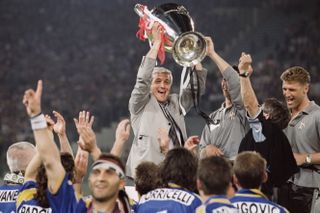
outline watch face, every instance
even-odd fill
[[[306,163],[310,164],[311,162],[311,156],[307,155],[306,159]]]

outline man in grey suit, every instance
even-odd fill
[[[193,105],[192,95],[190,86],[183,90],[181,96],[180,100],[178,94],[170,94],[170,90],[172,85],[172,75],[170,71],[162,67],[155,67],[157,55],[161,45],[161,33],[162,27],[155,23],[152,29],[153,42],[152,46],[147,54],[143,59],[138,71],[136,83],[132,92],[129,102],[129,109],[131,116],[131,122],[134,134],[134,139],[128,159],[126,167],[128,177],[135,177],[134,170],[143,161],[150,161],[158,164],[164,159],[165,155],[161,152],[158,140],[159,138],[159,131],[166,131],[170,139],[169,148],[170,149],[176,146],[183,146],[184,142],[187,138],[184,116],[179,105],[179,100],[187,113]],[[201,64],[197,64],[196,68],[199,78],[200,95],[204,93],[207,71],[202,68]]]

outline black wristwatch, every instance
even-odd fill
[[[250,72],[246,71],[245,72],[240,74],[239,72],[239,76],[241,77],[244,77],[245,78],[249,77],[249,73]]]

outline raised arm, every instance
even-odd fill
[[[78,196],[78,198],[81,194],[81,186],[83,179],[87,172],[88,163],[89,153],[86,151],[82,150],[80,146],[78,146],[77,155],[76,153],[75,162],[75,180],[73,186],[75,191]]]
[[[152,28],[152,34],[154,41],[148,53],[143,59],[139,68],[137,76],[136,83],[130,97],[129,102],[129,110],[131,114],[136,114],[140,112],[144,107],[150,98],[150,89],[152,78],[152,72],[156,64],[156,60],[159,50],[161,43],[161,28],[158,23],[155,23]]]
[[[35,181],[37,176],[38,170],[41,165],[41,159],[39,153],[37,152],[36,154],[29,163],[26,169],[24,179],[25,182],[30,181]]]
[[[180,88],[180,102],[187,113],[193,106],[192,90],[190,82],[189,83],[186,88]],[[206,86],[207,70],[208,69],[203,68],[202,64],[200,63],[199,63],[194,66],[196,72],[195,72],[198,78],[199,82],[199,94],[202,95],[205,93]],[[197,81],[195,77],[194,78],[194,82],[195,82]],[[195,86],[198,85],[195,83],[194,87]],[[206,41],[207,39],[209,37],[206,37]],[[208,42],[207,40],[207,44],[208,46]],[[207,54],[208,56],[208,51]]]
[[[214,62],[218,67],[218,68],[222,74],[230,65],[215,51],[213,42],[211,38],[210,37],[206,37],[207,45],[208,51],[207,49],[208,54],[207,54]]]
[[[129,119],[123,119],[118,125],[116,131],[115,137],[115,141],[111,150],[110,153],[115,155],[119,157],[121,156],[123,149],[125,143],[127,142],[130,135],[130,129],[131,127]]]
[[[243,108],[243,103],[240,92],[240,82],[238,73],[232,68],[230,64],[223,59],[215,50],[214,48],[214,44],[210,37],[207,37],[208,47],[208,54],[209,56],[218,67],[219,70],[223,77],[227,82],[227,86],[228,92],[230,96],[229,98],[231,99],[230,101],[238,108]]]
[[[147,57],[152,59],[156,59],[159,51],[162,40],[161,39],[161,32],[163,29],[159,23],[157,22],[155,22],[152,28],[152,30],[153,42],[151,47],[149,51],[146,56]]]
[[[244,104],[245,107],[250,117],[255,117],[259,111],[259,105],[255,93],[251,84],[250,77],[253,71],[251,64],[252,62],[251,56],[248,54],[242,53],[242,54],[239,60],[239,66],[238,66],[240,74],[244,74],[243,75],[240,79],[241,89],[241,94]],[[245,72],[247,77],[244,76]]]
[[[56,119],[56,123],[49,115],[46,115],[46,118],[49,125],[50,123],[50,128],[56,133],[59,139],[60,147],[60,151],[70,153],[73,157],[73,152],[67,136],[66,131],[66,123],[63,117],[59,112],[55,111],[53,111],[53,115],[54,115]]]
[[[93,130],[92,129],[92,125],[94,121],[94,117],[92,115],[90,118],[90,113],[85,111],[81,111],[80,113],[79,111],[79,119],[74,119],[75,124],[78,132],[79,134],[79,139],[78,144],[81,148],[81,149],[86,151],[90,153],[93,159],[94,160],[98,159],[98,158],[101,153],[101,151],[97,145],[96,140],[96,136]]]
[[[36,92],[32,89],[26,90],[24,94],[23,101],[27,112],[30,118],[33,131],[38,152],[43,163],[45,167],[48,178],[48,189],[54,194],[58,190],[57,185],[58,187],[62,180],[65,175],[65,171],[61,163],[60,158],[60,153],[57,147],[54,142],[50,136],[50,130],[48,130],[46,121],[44,116],[41,111],[41,104],[42,88],[43,88],[41,79],[38,82]]]

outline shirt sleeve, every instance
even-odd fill
[[[34,194],[36,193],[36,189],[37,185],[36,182],[32,181],[26,181],[19,190],[19,194],[16,201],[16,204],[17,210],[23,201],[34,199],[33,198]]]
[[[252,130],[253,137],[256,143],[257,143],[265,141],[266,137],[263,134],[262,124],[260,120],[261,117],[263,112],[262,111],[260,106],[258,113],[257,114],[257,115],[252,118],[247,115],[247,120],[248,118],[249,125]]]
[[[143,57],[141,64],[139,68],[135,85],[130,97],[129,102],[129,110],[131,114],[138,114],[144,107],[146,105],[150,98],[150,89],[152,77],[152,72],[156,64],[156,60],[147,57]]]

